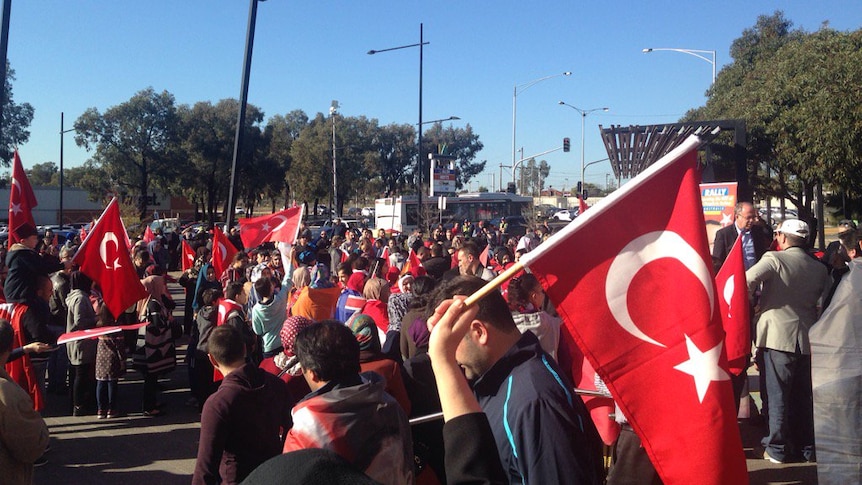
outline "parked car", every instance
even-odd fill
[[[578,210],[568,209],[564,209],[556,212],[552,215],[552,219],[559,221],[571,221],[575,219],[578,214]]]

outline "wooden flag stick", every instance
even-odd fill
[[[513,277],[519,272],[524,269],[524,265],[519,262],[515,262],[510,268],[506,270],[473,294],[464,300],[464,306],[465,310],[477,303],[483,298],[498,288],[504,283]]]

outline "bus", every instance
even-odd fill
[[[454,197],[444,197],[445,205],[442,212],[439,208],[441,204],[440,197],[423,197],[425,225],[434,225],[441,223],[448,227],[453,223],[468,220],[474,223],[483,220],[498,224],[501,217],[522,219],[532,217],[533,198],[507,193],[498,193],[483,192],[461,194]],[[416,195],[376,199],[375,204],[375,227],[406,233],[418,227],[418,203]]]

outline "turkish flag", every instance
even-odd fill
[[[80,266],[80,270],[101,286],[104,301],[115,319],[131,305],[141,299],[146,298],[148,294],[140,282],[127,249],[117,200],[115,197],[108,205],[96,224],[91,229],[87,237],[73,258],[74,262]]]
[[[229,266],[234,256],[238,251],[234,245],[227,239],[220,229],[216,226],[213,230],[212,263],[217,277],[220,277]]]
[[[8,248],[20,240],[15,236],[14,229],[27,221],[35,227],[35,223],[32,214],[32,209],[38,205],[35,195],[24,170],[17,149],[14,152],[11,187],[10,188],[10,200],[8,218]]]
[[[410,248],[409,254],[407,260],[402,269],[400,274],[403,275],[410,273],[415,276],[419,276],[420,267],[424,272],[424,268],[422,268],[421,263],[416,253]]]
[[[578,197],[579,205],[579,215],[583,214],[589,207],[586,203],[583,197],[579,195]]]
[[[487,244],[482,252],[479,256],[479,260],[480,264],[484,267],[488,266],[490,248],[490,244]]]
[[[716,286],[719,296],[719,308],[725,333],[725,352],[730,370],[733,374],[738,375],[743,371],[751,353],[750,322],[750,307],[742,247],[742,238],[738,236],[725,261],[715,278]]]
[[[644,446],[664,484],[742,484],[749,483],[723,345],[724,337],[714,284],[699,191],[696,148],[701,140],[693,136],[623,187],[599,203],[520,260],[539,279],[564,321],[563,332],[574,341],[601,377]]]
[[[302,216],[302,206],[296,206],[273,214],[239,220],[240,236],[246,248],[254,248],[267,241],[282,242],[293,244],[297,237]]]
[[[147,226],[144,232],[143,236],[143,240],[145,243],[149,243],[155,240],[155,235],[152,230],[150,226]]]
[[[23,357],[6,363],[4,368],[13,381],[26,391],[31,398],[36,411],[41,411],[45,405],[45,399],[39,384],[37,373],[30,359],[30,355],[25,353]],[[22,347],[27,344],[24,340],[22,317],[29,310],[26,305],[17,303],[2,303],[0,307],[0,317],[8,321],[13,329],[12,349]]]
[[[218,299],[217,308],[217,319],[216,326],[221,326],[226,322],[231,312],[236,311],[242,311],[242,306],[232,300],[225,298]],[[224,376],[219,370],[214,368],[213,371],[213,380],[216,382],[223,380]]]
[[[181,243],[182,251],[182,270],[185,271],[192,268],[194,266],[195,254],[188,242],[184,238]]]

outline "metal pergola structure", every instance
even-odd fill
[[[618,125],[605,128],[599,125],[602,139],[608,154],[612,170],[619,181],[634,177],[679,145],[689,136],[693,134],[701,135],[708,139],[714,138],[715,129],[732,131],[734,135],[733,158],[735,162],[735,177],[738,184],[738,200],[751,200],[753,196],[749,182],[747,167],[747,138],[745,120],[709,120],[707,121],[623,127]],[[711,158],[707,155],[707,168],[704,174],[704,182],[714,182],[710,165]]]

